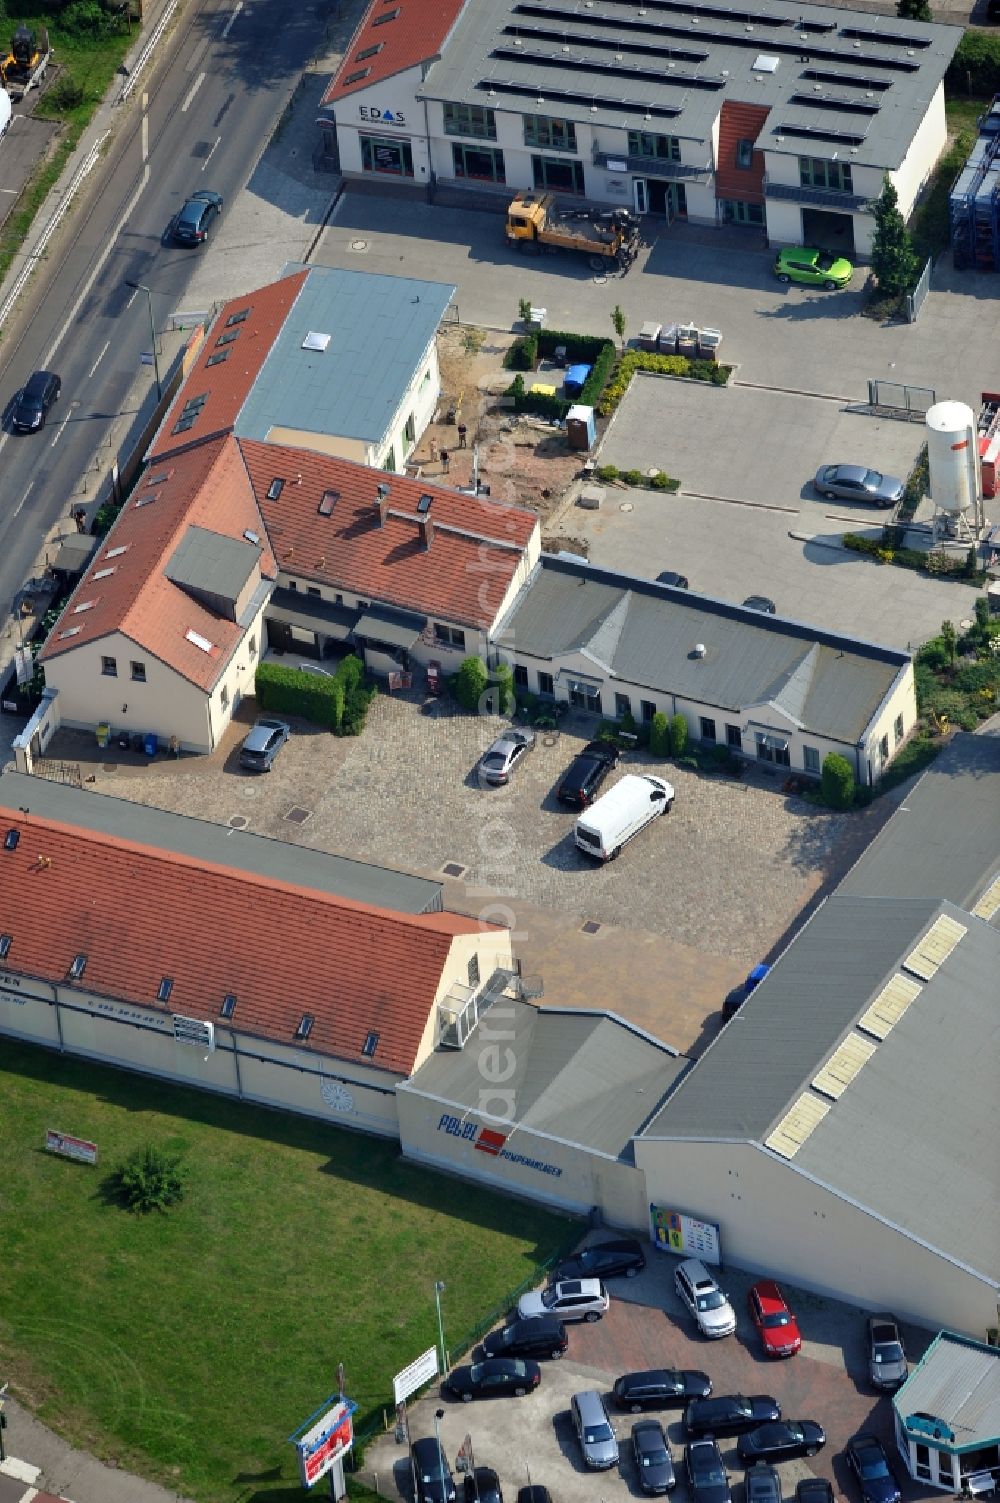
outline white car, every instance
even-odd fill
[[[558,1282],[542,1290],[530,1291],[521,1297],[517,1309],[518,1319],[529,1319],[551,1314],[563,1321],[584,1320],[592,1322],[601,1318],[610,1306],[609,1296],[602,1282],[596,1278]]]
[[[675,1269],[675,1288],[680,1299],[693,1316],[701,1334],[709,1338],[720,1338],[735,1333],[737,1323],[734,1308],[703,1263],[694,1259],[686,1259]]]

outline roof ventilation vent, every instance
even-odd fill
[[[705,644],[699,642],[694,645],[691,655],[696,658],[705,658],[707,650]]]
[[[306,334],[302,344],[302,348],[310,351],[323,352],[327,349],[331,339],[331,335],[326,333],[311,331]]]
[[[754,71],[773,74],[777,71],[779,64],[779,56],[762,53],[757,55],[752,65]]]

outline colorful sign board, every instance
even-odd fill
[[[327,1410],[319,1421],[295,1442],[298,1456],[300,1479],[303,1487],[311,1487],[331,1470],[338,1459],[351,1449],[353,1441],[352,1415],[357,1406],[350,1400],[340,1399]]]
[[[436,1347],[431,1347],[394,1377],[393,1382],[395,1403],[399,1405],[412,1394],[436,1377],[439,1371],[438,1352]]]
[[[46,1134],[45,1147],[47,1151],[81,1162],[96,1164],[98,1156],[98,1144],[53,1130],[47,1130]]]
[[[719,1226],[679,1211],[650,1204],[651,1242],[662,1250],[684,1256],[698,1257],[705,1262],[717,1265],[721,1264],[721,1243]]]

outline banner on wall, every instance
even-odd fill
[[[696,1257],[707,1263],[721,1265],[721,1241],[719,1225],[677,1210],[650,1204],[650,1234],[653,1245],[662,1250],[686,1257]]]

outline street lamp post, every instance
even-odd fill
[[[441,1280],[435,1282],[435,1295],[440,1351],[442,1376],[447,1374],[447,1359],[444,1336],[441,1303],[441,1295],[447,1286]]]
[[[162,389],[158,359],[154,318],[153,313],[151,288],[136,281],[127,279],[124,284],[129,288],[146,293],[151,334],[153,359],[158,402],[162,400]]]

